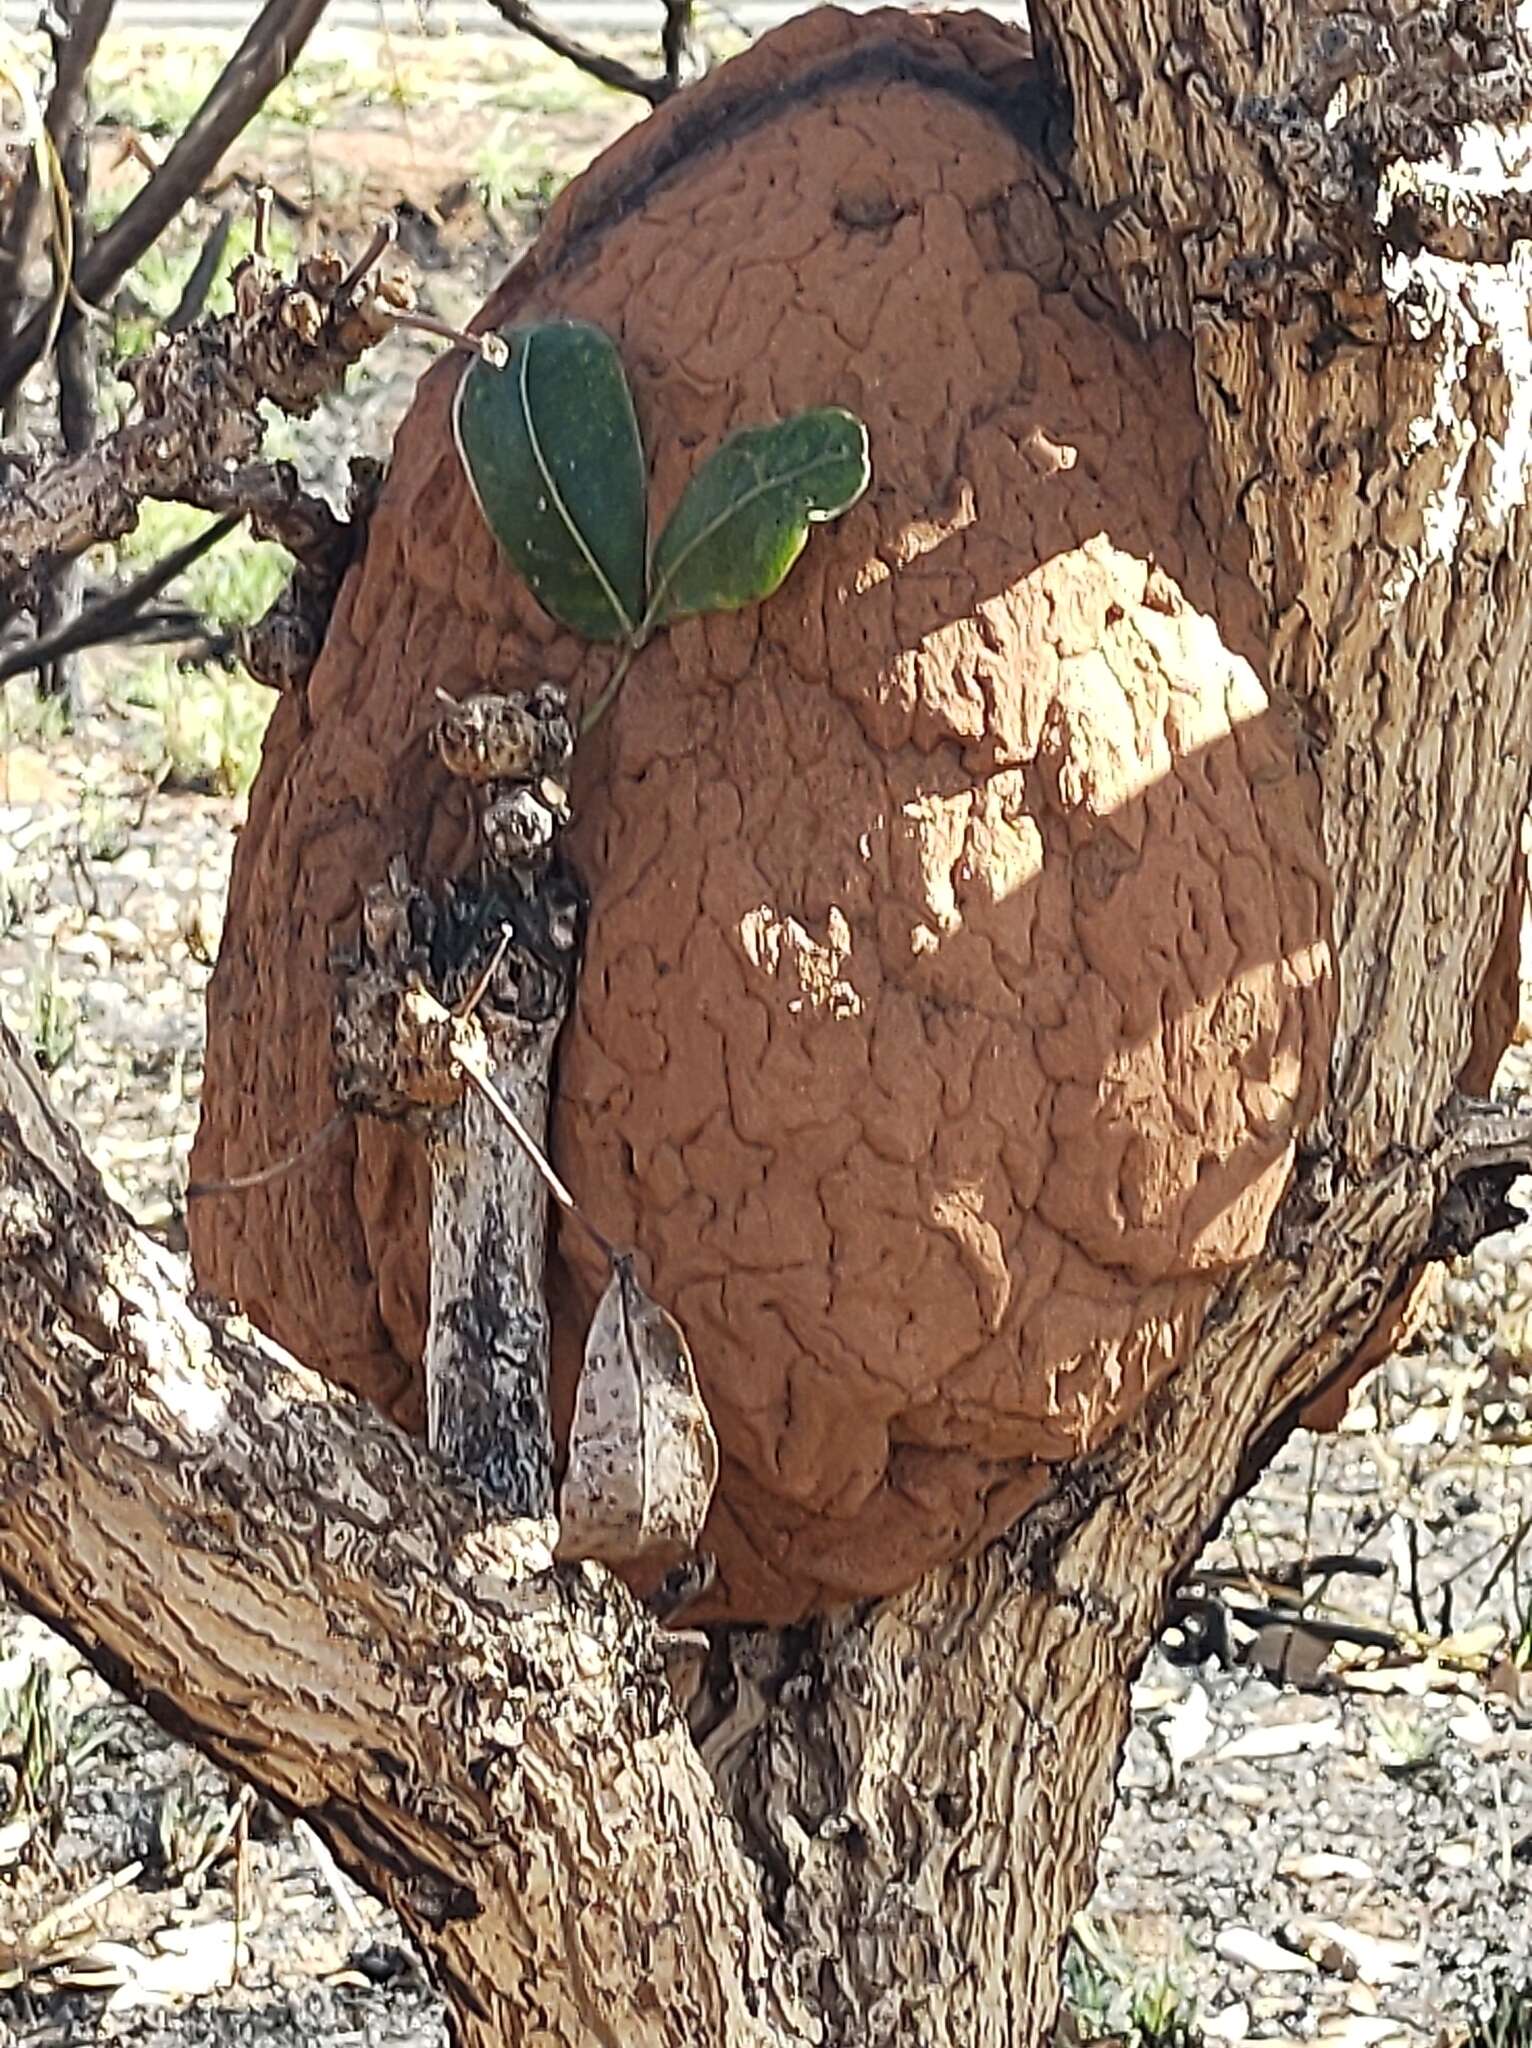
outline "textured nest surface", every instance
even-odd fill
[[[573,851],[594,897],[590,949],[557,1075],[556,1157],[601,1229],[640,1248],[653,1289],[688,1329],[725,1454],[712,1534],[729,1612],[771,1620],[900,1585],[1010,1521],[1047,1488],[1050,1465],[1097,1445],[1184,1356],[1219,1278],[1260,1247],[1325,1071],[1329,1029],[1326,880],[1294,727],[1269,697],[1236,535],[1215,515],[1184,348],[1137,343],[1114,314],[1092,235],[1049,169],[1023,41],[982,18],[822,13],[792,23],[627,136],[572,188],[484,314],[490,322],[567,312],[609,329],[633,377],[660,521],[703,454],[732,428],[819,403],[848,405],[869,423],[875,486],[762,608],[685,625],[648,649],[578,764]],[[447,425],[457,361],[426,377],[306,697],[278,707],[237,857],[224,947],[212,988],[199,1178],[243,1172],[303,1142],[333,1111],[328,957],[395,848],[430,873],[469,859],[467,818],[421,747],[436,694],[560,677],[593,696],[611,658],[556,630],[497,555],[462,479]],[[304,1356],[415,1420],[426,1279],[423,1161],[397,1133],[365,1127],[281,1182],[193,1207],[199,1273]],[[568,1234],[554,1275],[565,1394],[599,1276]]]

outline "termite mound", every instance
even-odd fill
[[[640,125],[569,189],[482,316],[487,324],[567,313],[608,329],[632,377],[661,521],[699,460],[729,430],[823,403],[848,406],[869,425],[874,486],[762,607],[685,624],[650,646],[576,763],[571,851],[591,892],[590,945],[557,1068],[556,1159],[585,1206],[687,1328],[725,1456],[709,1541],[721,1564],[715,1611],[777,1621],[897,1587],[1011,1522],[1174,1373],[1221,1281],[1260,1248],[1321,1092],[1331,1027],[1327,881],[1295,721],[1271,695],[1241,533],[1214,517],[1187,348],[1133,335],[1104,275],[1098,226],[1071,202],[1024,39],[982,17],[819,12],[790,24]],[[420,745],[438,696],[556,679],[589,701],[611,656],[555,628],[497,554],[461,475],[447,423],[460,357],[425,378],[308,686],[278,704],[237,855],[225,941],[212,988],[198,1178],[234,1175],[301,1141],[333,1112],[329,953],[354,930],[361,893],[399,849],[417,873],[453,872],[470,858],[468,815]],[[397,1132],[364,1126],[285,1179],[193,1208],[198,1273],[300,1354],[416,1425],[426,1266],[422,1160]],[[601,1275],[568,1229],[553,1264],[562,1399]]]

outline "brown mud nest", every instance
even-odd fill
[[[557,1069],[556,1159],[601,1230],[638,1248],[651,1287],[688,1329],[725,1456],[711,1532],[726,1612],[775,1620],[899,1586],[1010,1522],[1049,1487],[1051,1466],[1100,1444],[1184,1358],[1219,1281],[1261,1247],[1322,1088],[1331,1026],[1327,883],[1295,721],[1270,694],[1241,537],[1218,513],[1184,345],[1139,342],[1116,310],[1094,227],[1049,164],[1049,115],[1018,36],[982,18],[801,18],[641,125],[570,189],[483,319],[572,314],[612,333],[635,386],[659,522],[702,457],[732,428],[830,403],[868,422],[875,483],[763,607],[685,624],[650,646],[578,761],[571,851],[593,895],[589,953]],[[465,486],[448,428],[459,357],[426,377],[307,690],[278,704],[235,866],[228,930],[212,990],[199,1178],[237,1174],[305,1141],[333,1112],[329,954],[355,930],[360,893],[399,848],[417,873],[447,873],[470,857],[467,813],[421,745],[437,696],[558,678],[588,700],[611,658],[553,626],[498,554]],[[423,1159],[396,1131],[364,1125],[282,1181],[195,1205],[191,1233],[200,1276],[306,1358],[415,1422],[426,1280]],[[564,1399],[600,1274],[567,1231],[552,1276]]]

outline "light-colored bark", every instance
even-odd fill
[[[548,1197],[537,1169],[479,1092],[470,1092],[455,1109],[444,1114],[427,1147],[432,1176],[431,1253],[432,1293],[426,1360],[429,1441],[453,1468],[477,1478],[513,1512],[552,1521],[554,1449],[549,1404],[549,1322],[543,1294]],[[549,1071],[557,1025],[510,1034],[490,1068],[490,1078],[540,1145],[546,1138]]]
[[[1257,0],[1218,5],[1041,0],[1034,24],[1075,99],[1075,176],[1109,219],[1103,242],[1128,304],[1145,326],[1180,329],[1193,341],[1201,408],[1219,470],[1216,515],[1248,533],[1251,576],[1266,605],[1272,691],[1297,706],[1311,738],[1332,875],[1340,1017],[1328,1124],[1338,1169],[1367,1167],[1396,1143],[1419,1143],[1430,1130],[1466,1058],[1473,1005],[1490,954],[1532,765],[1520,685],[1532,615],[1525,505],[1532,421],[1532,352],[1526,322],[1532,251],[1517,245],[1503,268],[1410,251],[1442,209],[1423,194],[1454,187],[1459,232],[1430,238],[1469,257],[1478,251],[1471,221],[1495,207],[1527,149],[1532,63],[1507,4],[1460,8],[1379,0],[1349,10]],[[1460,169],[1409,160],[1411,151],[1446,160],[1470,120],[1501,125],[1470,130]],[[1507,254],[1491,220],[1486,253]]]
[[[541,1531],[448,1484],[432,1456],[239,1323],[193,1310],[180,1264],[135,1233],[111,1205],[8,1034],[0,1042],[0,1411],[8,1474],[0,1505],[0,1578],[170,1726],[310,1819],[344,1866],[398,1909],[437,1973],[465,2048],[619,2042],[641,2048],[929,2041],[1012,2048],[1045,2040],[1056,1997],[1057,1940],[1085,1882],[1125,1720],[1128,1682],[1154,1630],[1168,1578],[1189,1561],[1262,1425],[1313,1379],[1310,1339],[1340,1345],[1374,1313],[1377,1279],[1357,1276],[1361,1245],[1384,1273],[1409,1254],[1445,1190],[1471,1172],[1532,1158],[1532,1126],[1481,1111],[1339,1203],[1305,1256],[1302,1287],[1251,1276],[1182,1387],[1014,1537],[899,1600],[816,1630],[726,1640],[693,1707],[695,1748],[672,1700],[652,1629],[616,1583],[592,1567],[551,1568]],[[703,1765],[711,1767],[760,1862],[746,1857]]]
[[[0,1574],[221,1757],[306,1809],[347,1866],[396,1901],[436,1962],[465,2043],[919,2043],[1040,2048],[1052,2029],[1060,1936],[1087,1889],[1136,1670],[1177,1574],[1296,1409],[1365,1336],[1436,1236],[1443,1213],[1530,1156],[1527,1129],[1457,1097],[1532,768],[1532,721],[1520,689],[1528,628],[1527,425],[1532,409],[1525,253],[1499,269],[1471,261],[1482,232],[1504,239],[1507,206],[1402,159],[1474,115],[1520,121],[1532,74],[1501,9],[1452,10],[1456,40],[1431,41],[1446,13],[1382,1],[1342,14],[1270,0],[1039,0],[1039,33],[1073,93],[1076,176],[1134,316],[1190,335],[1215,462],[1202,518],[1243,539],[1263,609],[1270,697],[1308,732],[1336,898],[1333,944],[1340,999],[1329,1092],[1264,1257],[1228,1282],[1192,1360],[1124,1433],[987,1554],[880,1607],[788,1634],[720,1637],[694,1690],[688,1742],[632,1605],[597,1572],[550,1573],[522,1530],[444,1486],[426,1457],[248,1337],[191,1318],[163,1261],[123,1230],[7,1057],[0,1106],[0,1424],[11,1458],[0,1514]]]

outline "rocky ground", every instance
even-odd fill
[[[1070,1961],[1075,2037],[1162,2042],[1296,2040],[1349,2044],[1503,2042],[1532,1945],[1532,1571],[1532,1416],[1532,1228],[1489,1245],[1444,1285],[1424,1339],[1376,1375],[1335,1437],[1298,1437],[1229,1521],[1142,1678],[1100,1883]],[[109,1694],[66,1646],[21,1616],[0,1615],[0,2044],[422,2044],[444,2041],[439,2008],[389,1918],[333,1871],[315,1839],[282,1823]],[[263,693],[235,670],[142,648],[96,660],[72,721],[14,688],[0,692],[0,1007],[50,1070],[54,1089],[138,1218],[176,1243],[201,1078],[202,994],[217,946],[229,859],[266,712]],[[365,235],[378,211],[404,201],[403,251],[436,311],[460,319],[529,231],[561,177],[633,116],[634,109],[500,43],[475,61],[381,48],[299,77],[235,164],[230,193],[270,176],[292,246]],[[390,342],[348,395],[286,447],[319,480],[338,478],[350,453],[383,450],[430,345]],[[136,48],[110,58],[97,153],[104,178],[123,178],[122,139],[168,134],[211,60]],[[174,300],[223,195],[187,218],[179,241],[136,274],[116,311],[121,344],[142,345]],[[257,614],[282,574],[270,551],[230,543],[184,594],[229,623]],[[134,545],[146,553],[182,534],[175,515],[152,514]],[[1506,2031],[1472,2034],[1476,2012],[1498,1998]],[[1532,1063],[1516,1052],[1503,1084],[1532,1086]]]

